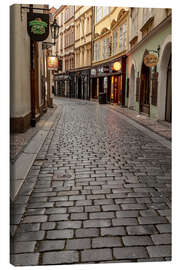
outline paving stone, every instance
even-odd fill
[[[152,245],[153,243],[150,237],[148,236],[124,236],[123,235],[122,240],[125,246],[145,246]]]
[[[51,202],[66,201],[68,201],[68,196],[57,196],[55,197],[50,197],[49,200]]]
[[[53,221],[68,220],[69,218],[69,214],[52,214],[50,215],[49,216],[49,221]]]
[[[99,237],[97,238],[93,238],[92,241],[92,248],[96,248],[111,247],[122,246],[121,238],[119,237]]]
[[[99,236],[99,229],[95,228],[90,228],[86,229],[79,229],[75,230],[75,236],[80,238],[87,237],[95,237]]]
[[[119,236],[126,235],[126,231],[125,231],[124,227],[112,227],[108,228],[102,228],[100,229],[101,235],[102,236]]]
[[[127,226],[126,229],[129,235],[146,235],[157,234],[157,231],[154,225],[140,225],[136,226]]]
[[[113,226],[118,226],[133,225],[138,225],[137,219],[135,218],[122,218],[124,217],[120,218],[112,219],[112,222]]]
[[[156,235],[152,235],[151,237],[155,245],[158,245],[171,244],[171,234],[158,234]]]
[[[53,207],[54,203],[53,202],[49,202],[43,203],[44,202],[40,203],[41,202],[37,203],[31,203],[26,207],[30,208],[34,208],[32,209],[39,208],[44,208]]]
[[[158,246],[151,246],[147,247],[147,251],[148,251],[150,257],[166,257],[171,256],[171,246],[169,245],[162,245]]]
[[[87,238],[85,238],[81,239],[83,238],[79,239],[67,240],[66,249],[69,250],[76,250],[87,249],[91,248],[91,240]]]
[[[72,200],[77,200],[75,201],[79,200],[77,201],[81,200],[85,200],[85,198],[86,200],[85,195],[71,195],[73,196],[69,196],[69,198],[70,202]]]
[[[94,205],[108,205],[106,204],[110,205],[108,204],[113,204],[113,200],[111,199],[107,199],[103,200],[99,199],[100,200],[94,200]]]
[[[140,215],[143,216],[151,216],[149,217],[153,216],[157,216],[158,215],[156,211],[152,209],[147,209],[149,210],[144,210],[140,211]]]
[[[34,223],[32,224],[29,223],[25,224],[20,224],[17,229],[17,232],[28,232],[39,231],[40,227],[40,223]]]
[[[67,209],[66,208],[62,208],[62,207],[57,208],[53,207],[55,208],[48,208],[45,212],[45,214],[57,214],[62,213],[63,214],[67,212]]]
[[[102,205],[103,212],[104,211],[113,211],[120,210],[120,206],[118,205],[112,204],[114,205]]]
[[[45,214],[45,210],[47,209],[44,208],[37,208],[33,209],[27,209],[25,213],[24,212],[24,216],[41,215]]]
[[[58,202],[55,202],[55,207],[64,207],[73,206],[74,204],[74,202],[72,201],[62,201]]]
[[[122,209],[125,210],[130,210],[139,209],[137,210],[143,209],[147,209],[146,205],[144,204],[135,204],[129,203],[131,204],[125,204],[125,203],[121,205]]]
[[[41,230],[53,230],[55,228],[56,224],[55,222],[43,222],[45,223],[41,223]]]
[[[42,240],[44,238],[45,234],[45,232],[43,231],[34,231],[32,232],[22,232],[16,233],[15,238],[14,237],[15,241],[31,241]]]
[[[77,251],[60,251],[56,252],[44,252],[42,256],[42,264],[45,265],[50,265],[63,264],[70,263],[70,264],[74,263],[78,263],[79,261],[79,255]]]
[[[147,216],[145,217],[138,217],[138,220],[140,224],[156,224],[167,223],[167,222],[166,218],[159,216]]]
[[[131,210],[130,211],[126,210],[122,210],[120,211],[116,211],[116,216],[119,217],[135,217],[139,216],[139,211],[135,211]]]
[[[70,219],[73,220],[87,220],[88,216],[87,217],[87,213],[74,213],[70,215]]]
[[[12,251],[10,252],[14,254],[21,253],[30,253],[34,252],[36,243],[35,241],[28,241],[26,242],[13,242],[12,247]]]
[[[39,263],[39,253],[28,253],[24,254],[20,254],[12,255],[10,256],[10,260],[11,264],[15,265],[16,266],[25,266],[38,265]]]
[[[111,249],[92,249],[94,250],[90,249],[92,250],[87,250],[81,251],[81,261],[84,262],[90,262],[99,261],[112,260],[112,253]]]
[[[143,247],[126,247],[122,248],[113,248],[113,254],[116,259],[132,259],[136,258],[134,259],[141,258],[148,258],[148,255],[146,249]]]
[[[65,241],[63,240],[44,240],[39,242],[38,251],[41,252],[53,250],[59,250],[64,249],[65,245]]]
[[[67,228],[72,229],[76,229],[81,228],[82,222],[83,221],[59,221],[61,222],[57,222],[57,229],[69,229]]]
[[[69,207],[68,209],[68,213],[82,213],[83,211],[83,207]]]
[[[167,209],[163,210],[157,210],[160,215],[163,216],[171,216],[171,209]]]
[[[171,224],[159,224],[155,226],[157,227],[157,228],[160,233],[170,233],[171,231]]]
[[[115,203],[118,204],[131,203],[136,203],[136,199],[134,198],[125,198],[121,199],[115,199]]]
[[[100,212],[101,211],[100,206],[96,205],[98,206],[85,206],[85,212]]]
[[[94,213],[90,213],[89,216],[90,219],[107,219],[110,218],[108,219],[114,218],[114,213],[112,212],[104,212],[98,213],[100,212],[96,212]]]
[[[74,232],[73,234],[73,230],[67,230],[69,229],[65,230],[66,229],[62,230],[57,230],[47,231],[46,239],[60,239],[73,238]]]
[[[97,220],[91,220],[83,221],[83,224],[84,228],[87,228],[98,227],[96,228],[101,227],[107,227],[111,226],[111,220],[107,219],[99,219]]]
[[[47,220],[47,215],[37,215],[33,216],[28,216],[24,217],[23,221],[21,222],[24,223],[37,223],[46,222]]]

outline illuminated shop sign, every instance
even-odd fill
[[[58,57],[54,56],[49,56],[48,59],[48,69],[51,70],[58,70]]]

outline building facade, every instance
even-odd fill
[[[129,49],[127,61],[127,86],[126,105],[131,109],[135,110],[140,113],[143,113],[153,118],[166,121],[171,122],[171,113],[172,109],[171,100],[172,91],[171,86],[171,15],[171,9],[147,8],[131,8],[129,20],[130,20],[129,33]],[[144,62],[144,58],[150,52],[158,57],[158,62],[156,66],[152,67],[147,67]]]
[[[57,20],[58,23],[60,27],[60,35],[57,41],[57,42],[54,54],[61,57],[62,63],[62,70],[57,73],[54,75],[55,81],[55,94],[60,96],[69,97],[74,97],[75,95],[74,82],[74,70],[75,66],[74,47],[74,38],[75,34],[74,25],[74,11],[75,7],[73,6],[69,6],[63,5],[65,6],[61,6],[55,13],[54,16]]]
[[[75,6],[75,96],[76,98],[89,99],[90,97],[90,76],[91,60],[91,56],[92,34],[92,9],[94,9],[90,6]]]
[[[48,53],[46,47],[43,51],[42,42],[32,41],[29,36],[27,30],[27,13],[31,7],[33,13],[33,7],[47,9],[45,10],[38,10],[38,13],[49,13],[47,5],[23,5],[15,4],[10,7],[10,84],[10,120],[11,132],[25,132],[31,125],[34,126],[42,114],[46,111],[48,106],[52,106],[52,95],[51,74],[47,69],[46,56]],[[51,41],[50,36],[48,41]]]
[[[106,6],[102,7],[98,6],[93,8],[93,22],[94,26],[93,33],[93,58],[91,72],[91,98],[96,100],[102,92],[106,94],[106,101],[119,104],[123,106],[125,105],[125,93],[126,71],[126,54],[128,50],[128,15],[129,13],[128,8],[114,7],[108,7]]]

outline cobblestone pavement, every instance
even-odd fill
[[[12,207],[11,214],[11,236],[13,243],[11,247],[11,262],[15,265],[40,265],[90,263],[160,261],[171,260],[171,151],[167,148],[130,124],[122,118],[120,113],[116,113],[104,106],[84,101],[58,100],[63,108],[63,113],[51,129]]]

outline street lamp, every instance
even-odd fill
[[[51,36],[54,41],[54,42],[44,42],[42,43],[43,47],[43,49],[45,49],[52,46],[55,46],[56,42],[55,44],[55,40],[58,38],[59,34],[60,27],[57,23],[56,19],[55,18],[53,22],[50,26],[51,34]]]
[[[55,46],[55,41],[58,37],[59,35],[59,31],[60,27],[57,23],[56,19],[55,18],[53,22],[50,26],[51,31],[51,35],[54,40],[54,44]]]

